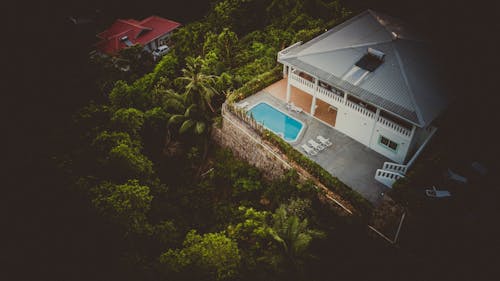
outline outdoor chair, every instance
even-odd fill
[[[448,168],[447,173],[448,178],[455,181],[459,183],[466,184],[467,182],[467,178],[458,174],[453,172],[452,170]]]
[[[451,193],[449,191],[445,190],[437,190],[434,185],[432,188],[433,189],[426,189],[425,192],[428,197],[438,198],[449,197],[451,196]]]
[[[325,146],[316,142],[312,139],[308,141],[308,144],[318,151],[320,151],[326,148],[325,147]]]
[[[329,139],[322,137],[324,136],[318,135],[317,138],[320,143],[327,147],[331,146],[332,144],[332,143]]]
[[[306,144],[303,144],[302,147],[307,154],[313,156],[317,154],[317,153],[314,149],[310,147]]]

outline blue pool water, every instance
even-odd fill
[[[268,104],[264,102],[261,102],[251,108],[247,113],[248,115],[252,114],[254,119],[258,122],[264,125],[264,127],[272,131],[287,141],[291,142],[295,141],[303,128],[303,124],[299,121],[291,117]]]

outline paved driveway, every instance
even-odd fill
[[[268,93],[262,91],[245,99],[252,105],[261,101],[265,101],[279,109],[300,120],[305,124],[305,128],[302,132],[297,141],[290,144],[302,153],[306,154],[300,146],[310,139],[316,139],[319,134],[330,139],[333,145],[314,156],[307,156],[319,164],[326,170],[362,195],[365,198],[377,205],[382,201],[382,193],[389,189],[375,180],[374,176],[377,169],[381,168],[384,162],[390,160],[385,157],[364,146],[346,135],[327,125],[306,113],[298,113],[287,111],[284,101]]]

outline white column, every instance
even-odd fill
[[[283,78],[287,77],[287,67],[284,63],[283,66]]]
[[[375,133],[375,129],[378,122],[378,119],[380,114],[380,110],[381,109],[377,108],[376,113],[374,118],[375,118],[374,124],[371,131],[370,139],[368,145],[368,147],[371,147],[371,143],[374,135]]]
[[[286,102],[289,103],[291,98],[291,91],[290,78],[292,69],[290,65],[288,68],[287,82],[286,97]]]
[[[316,99],[318,86],[319,82],[318,78],[315,78],[315,83],[313,91],[313,97],[311,107],[311,111],[310,109],[311,115],[313,115],[315,114],[316,104]]]
[[[344,99],[343,103],[346,104],[347,102],[347,94],[348,93],[344,92]]]
[[[316,96],[314,95],[312,99],[311,110],[310,108],[311,115],[314,115],[315,114],[316,104]]]

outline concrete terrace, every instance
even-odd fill
[[[282,80],[245,99],[251,106],[257,103],[264,101],[270,104],[304,123],[305,127],[295,143],[290,143],[293,147],[319,164],[326,170],[355,190],[371,202],[377,205],[382,201],[383,194],[388,188],[375,180],[374,176],[377,169],[381,168],[384,162],[390,160],[377,153],[333,128],[334,122],[320,121],[309,114],[311,102],[308,94],[302,93],[296,88],[292,87],[292,102],[304,109],[305,113],[297,113],[286,110],[286,103],[284,99],[286,90],[286,80]],[[333,145],[314,156],[306,155],[301,146],[311,139],[316,139],[319,134],[330,139]],[[330,116],[337,113],[334,111],[323,113]],[[323,105],[319,104],[316,112],[319,113],[318,109]]]

